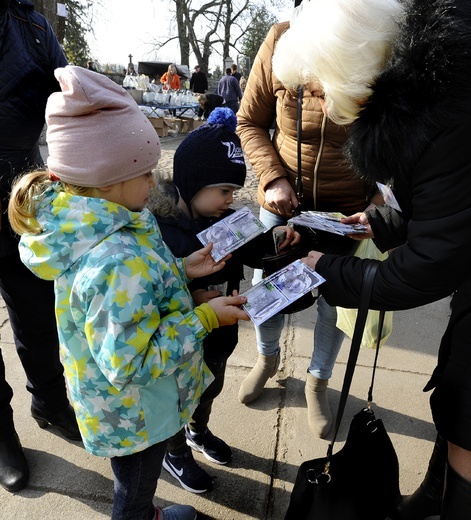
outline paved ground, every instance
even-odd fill
[[[256,360],[255,337],[251,323],[242,322],[239,344],[229,363],[225,388],[215,403],[210,424],[211,429],[233,447],[235,460],[227,467],[210,465],[199,453],[194,456],[208,472],[217,477],[214,491],[203,495],[195,495],[184,491],[164,470],[156,494],[156,502],[164,506],[174,502],[192,504],[202,513],[201,517],[217,520],[283,520],[299,464],[307,459],[325,455],[329,442],[313,438],[307,427],[304,380],[312,349],[312,332],[316,318],[315,307],[290,317],[283,333],[283,359],[278,375],[270,380],[261,398],[254,405],[244,406],[238,402],[237,395],[240,384]],[[112,492],[112,475],[108,460],[87,454],[79,442],[67,442],[54,429],[40,430],[29,414],[30,399],[25,389],[25,378],[16,355],[6,310],[3,304],[0,308],[0,330],[8,380],[15,390],[13,402],[17,429],[30,464],[31,476],[29,486],[15,495],[0,489],[0,520],[15,520],[37,518],[79,520],[100,520],[110,517]],[[383,419],[397,452],[400,464],[402,493],[410,493],[421,482],[434,441],[434,429],[428,404],[428,396],[421,391],[434,368],[439,341],[449,314],[449,300],[444,300],[413,311],[395,312],[393,333],[380,353],[374,397],[376,414]],[[353,415],[364,405],[370,380],[374,351],[361,350],[340,436],[338,449],[345,439],[346,429]],[[345,341],[331,381],[329,392],[333,410],[337,404],[350,342]],[[181,138],[169,137],[162,140],[164,151],[159,169],[168,169],[171,164],[172,151]],[[237,204],[254,204],[254,178],[249,172],[248,188],[239,195]],[[247,270],[247,285],[251,271]],[[31,302],[33,307],[41,302]]]

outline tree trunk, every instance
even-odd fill
[[[185,6],[185,0],[176,0],[176,16],[179,42],[180,46],[180,64],[184,64],[190,66],[189,62],[190,52],[190,42],[189,42],[187,26],[185,22],[184,10]]]

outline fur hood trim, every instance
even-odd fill
[[[164,218],[174,218],[176,219],[183,214],[182,210],[178,207],[179,194],[176,185],[170,180],[165,178],[157,177],[155,186],[151,191],[148,205],[148,209],[155,215]]]
[[[406,180],[410,178],[419,159],[432,140],[439,126],[461,112],[463,106],[470,107],[471,85],[469,74],[471,67],[471,2],[464,0],[409,0],[406,6],[406,15],[400,23],[400,31],[396,42],[394,42],[391,60],[378,77],[373,87],[373,92],[351,129],[346,147],[346,154],[356,171],[363,177],[371,181],[387,182],[396,179]]]

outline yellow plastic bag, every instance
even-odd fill
[[[378,332],[379,311],[373,310],[369,310],[361,345],[368,348],[376,348]],[[336,326],[348,336],[352,338],[357,316],[357,309],[348,309],[337,306],[337,319]],[[360,258],[368,258],[382,261],[388,257],[388,253],[381,253],[370,238],[361,241],[354,255]],[[393,312],[388,310],[385,314],[380,346],[384,344],[391,334],[393,326]]]

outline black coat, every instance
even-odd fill
[[[47,99],[51,93],[61,89],[54,76],[54,69],[67,65],[66,59],[52,29],[43,16],[34,11],[34,5],[27,0],[13,0],[0,26],[0,68],[1,72],[0,87],[0,190],[2,210],[2,217],[0,239],[0,254],[7,254],[11,247],[17,248],[17,243],[11,240],[6,211],[11,184],[14,177],[26,170],[43,164],[37,143],[45,122],[45,108]]]
[[[471,275],[471,162],[469,158],[469,129],[471,125],[471,4],[463,0],[452,2],[441,0],[431,2],[420,0],[412,3],[391,63],[375,82],[373,94],[351,129],[347,152],[354,167],[363,176],[373,181],[390,182],[393,186],[403,213],[384,207],[370,213],[370,221],[376,236],[375,243],[383,250],[400,245],[379,268],[372,299],[373,308],[406,309],[429,303],[451,294]],[[362,280],[363,262],[355,258],[342,258],[326,255],[318,263],[318,271],[328,281],[319,288],[329,303],[348,307],[357,307]],[[424,30],[425,24],[434,31]]]
[[[191,77],[190,82],[190,88],[193,92],[198,93],[205,93],[208,89],[208,82],[207,77],[205,73],[201,71],[197,72],[194,72]]]
[[[383,250],[396,247],[387,260],[381,263],[375,282],[371,306],[378,309],[406,309],[429,303],[454,293],[450,321],[440,347],[438,365],[426,389],[437,388],[431,398],[434,420],[438,430],[444,437],[466,449],[470,449],[469,432],[464,424],[454,419],[469,405],[469,355],[471,344],[468,325],[471,321],[471,162],[469,158],[471,117],[471,3],[466,0],[417,0],[408,4],[408,16],[402,25],[400,37],[395,44],[393,58],[374,84],[373,93],[351,130],[346,152],[356,170],[367,179],[391,184],[402,212],[384,206],[368,213],[375,236],[375,243]],[[329,304],[350,307],[358,306],[365,260],[324,255],[317,264],[317,271],[328,280],[319,288]]]
[[[200,104],[198,115],[199,117],[203,116],[206,120],[215,108],[220,107],[224,104],[224,98],[216,94],[206,94],[206,100],[202,107]]]

